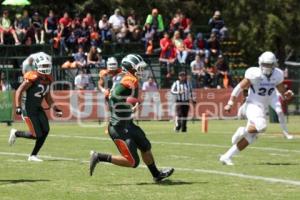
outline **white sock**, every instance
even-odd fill
[[[284,112],[279,112],[278,114],[277,112],[278,119],[280,123],[280,127],[281,127],[283,131],[283,135],[287,136],[288,134],[289,136],[287,127],[285,117],[283,113]]]
[[[235,144],[223,155],[224,157],[229,159],[240,152],[239,149],[238,149],[236,144]]]
[[[239,127],[236,131],[232,137],[232,144],[237,144],[241,139],[244,135],[245,133],[245,127]]]

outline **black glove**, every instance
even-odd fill
[[[16,113],[17,115],[21,115],[22,113],[22,109],[19,105],[19,107],[16,107]]]

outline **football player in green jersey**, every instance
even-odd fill
[[[32,161],[41,162],[42,160],[36,156],[43,145],[47,137],[49,130],[49,126],[48,119],[43,109],[42,104],[43,99],[45,99],[50,108],[54,110],[54,111],[58,117],[62,116],[62,111],[55,106],[50,91],[50,87],[52,80],[51,72],[52,62],[50,56],[42,52],[40,52],[33,57],[35,66],[37,67],[37,70],[28,72],[24,74],[24,80],[17,90],[15,98],[16,108],[16,114],[22,116],[28,127],[30,131],[29,132],[23,131],[19,131],[15,129],[11,129],[8,142],[11,145],[15,143],[17,137],[21,137],[31,139],[35,139],[36,141],[35,145],[32,152],[28,158],[28,161]],[[24,100],[22,103],[22,96],[26,98]]]
[[[103,153],[98,153],[91,150],[90,167],[90,175],[92,175],[98,162],[108,162],[119,166],[136,168],[139,164],[140,160],[137,149],[140,150],[142,159],[147,166],[151,173],[155,182],[158,182],[170,176],[174,171],[173,167],[161,170],[158,170],[151,151],[151,144],[144,132],[141,128],[133,123],[133,113],[139,108],[138,96],[139,82],[138,77],[142,75],[146,64],[140,55],[130,54],[123,58],[121,64],[124,72],[118,75],[120,76],[119,82],[115,82],[110,94],[109,103],[111,114],[108,131],[111,138],[117,147],[121,155],[114,155]],[[132,100],[134,99],[138,100],[135,102]]]

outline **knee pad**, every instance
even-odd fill
[[[257,132],[261,133],[265,132],[267,127],[267,123],[265,118],[257,118],[254,122],[255,127],[257,131]]]
[[[248,142],[250,144],[254,143],[257,137],[257,133],[249,133],[247,132],[244,136],[244,137]]]

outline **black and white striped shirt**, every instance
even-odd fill
[[[186,81],[182,82],[178,80],[174,82],[171,88],[171,93],[175,95],[176,95],[176,100],[180,102],[185,102],[191,100],[193,100],[192,89],[192,87],[190,83]]]

